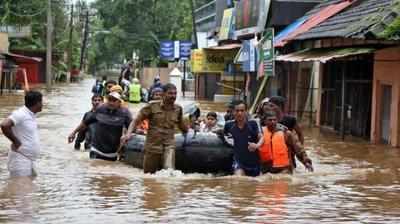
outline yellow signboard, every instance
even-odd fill
[[[217,72],[223,72],[228,64],[232,62],[234,57],[238,50],[216,50],[202,49],[192,50],[191,60],[192,62],[192,72],[196,73]]]
[[[196,50],[192,50],[191,57],[192,68],[192,72],[198,72],[202,70],[204,66],[204,64],[205,58],[204,60],[205,54],[203,49],[194,49]]]

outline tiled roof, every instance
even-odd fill
[[[304,33],[293,39],[299,40],[338,37],[367,38],[377,38],[382,31],[397,18],[400,17],[400,0],[355,0],[353,5]],[[319,5],[308,13],[311,14],[315,13],[328,5],[339,2],[339,0],[329,0]]]

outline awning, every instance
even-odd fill
[[[341,2],[327,6],[307,19],[298,26],[291,32],[288,34],[278,42],[274,43],[275,48],[276,47],[282,47],[292,40],[296,38],[295,37],[308,31],[314,27],[322,23],[331,17],[342,11],[355,2],[356,1],[341,1]]]
[[[25,60],[30,61],[37,62],[41,62],[42,60],[41,58],[31,57],[17,54],[9,53],[0,53],[6,56],[13,57],[13,58]]]
[[[219,46],[215,46],[207,48],[203,48],[205,49],[210,50],[226,50],[237,49],[241,47],[243,45],[236,43],[232,43],[234,44],[228,44]]]
[[[278,61],[300,62],[305,61],[318,61],[324,63],[330,60],[337,58],[341,58],[351,56],[364,54],[368,54],[373,52],[377,49],[371,48],[342,48],[338,49],[308,49],[296,52],[289,54],[277,56],[275,60]]]

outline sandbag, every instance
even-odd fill
[[[233,157],[233,149],[229,145],[225,144],[223,140],[214,133],[199,133],[189,132],[185,142],[182,134],[175,134],[176,150],[176,169],[186,173],[222,173],[226,174],[231,172]],[[125,162],[138,168],[142,168],[143,164],[143,150],[146,136],[140,135],[135,135],[127,144],[125,147]]]

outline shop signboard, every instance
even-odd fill
[[[263,32],[268,16],[269,9],[271,4],[271,0],[240,0],[235,7],[235,36],[239,38],[242,36]]]
[[[222,21],[219,35],[219,39],[220,41],[223,40],[233,39],[234,21],[233,22],[234,16],[234,8],[229,8],[224,11],[224,13]]]
[[[215,50],[201,49],[197,49],[192,51],[191,59],[192,61],[192,72],[197,73],[218,72],[223,73],[229,63],[232,63],[234,57],[237,51],[238,50]]]
[[[262,60],[264,67],[263,69],[266,76],[274,76],[274,49],[273,45],[274,37],[274,28],[270,28],[266,30],[263,40],[262,47],[262,54],[263,60]]]

